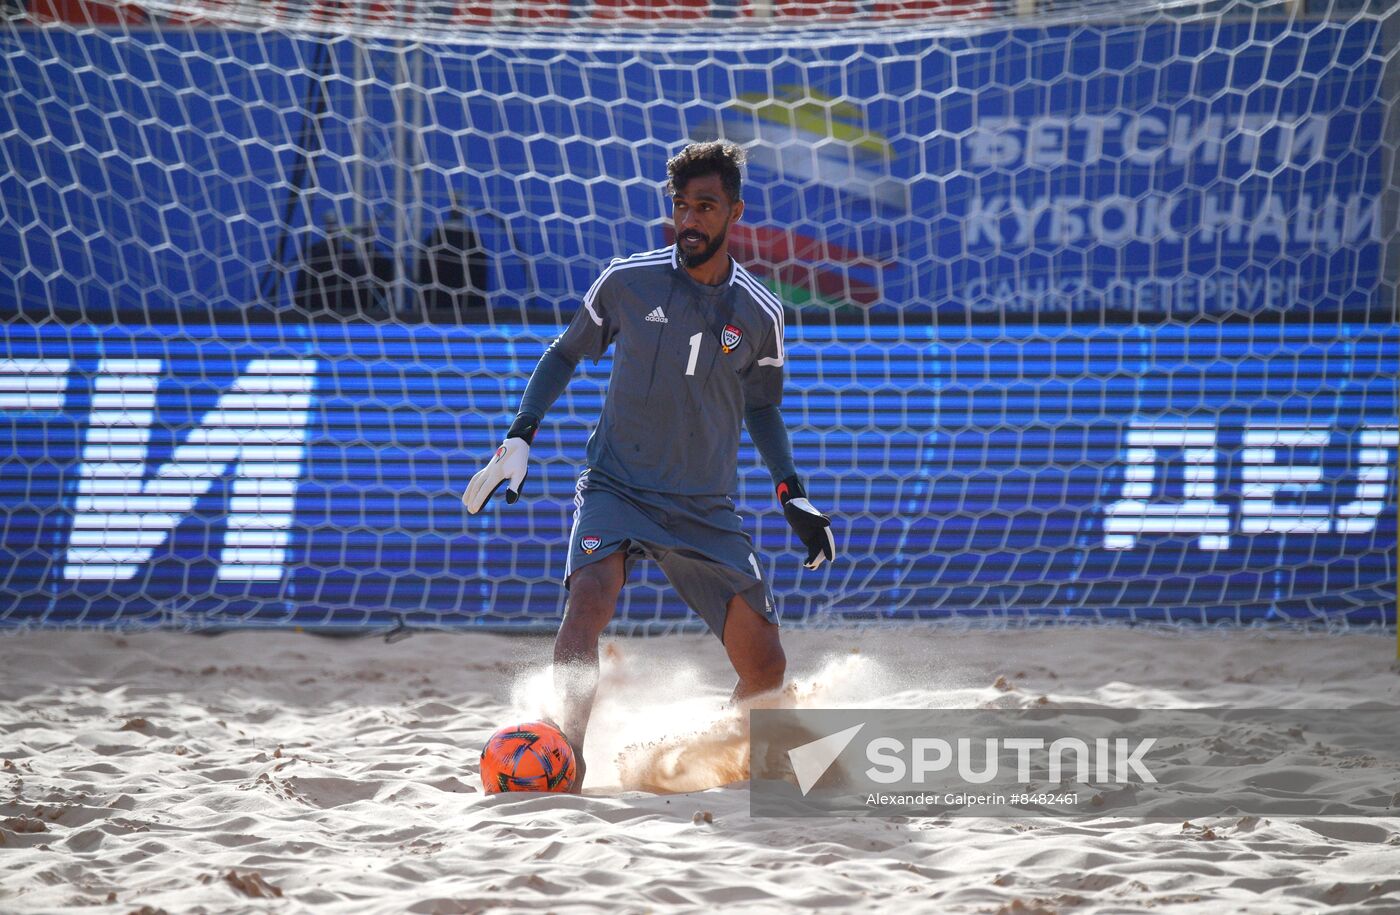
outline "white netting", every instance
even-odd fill
[[[455,494],[506,429],[532,364],[608,259],[669,243],[663,163],[690,139],[732,138],[749,151],[745,219],[732,235],[736,254],[790,305],[788,414],[800,468],[841,523],[843,560],[820,575],[799,577],[763,468],[745,451],[741,498],[787,619],[975,617],[1393,620],[1395,583],[1396,323],[1396,11],[1393,3],[1103,4],[715,2],[107,5],[79,0],[34,0],[0,24],[0,291],[8,318],[0,361],[0,425],[14,436],[0,473],[12,511],[0,531],[7,623],[380,625],[398,615],[416,624],[550,625],[557,613],[573,482],[608,369],[586,367],[540,434],[532,502],[469,521]],[[652,575],[630,592],[625,617],[639,627],[668,627],[685,614]]]
[[[1218,7],[1187,0],[1135,0],[1129,3],[1093,0],[1057,4],[1032,0],[694,0],[429,0],[422,2],[382,0],[216,0],[195,3],[178,0],[153,0],[136,4],[87,6],[89,21],[158,22],[204,26],[260,28],[334,36],[431,42],[483,40],[515,46],[573,47],[580,43],[650,45],[664,42],[733,47],[800,39],[827,43],[858,38],[908,39],[931,34],[965,34],[969,27],[1003,27],[1014,24],[1042,27],[1165,13],[1218,17]],[[28,9],[39,16],[66,18],[61,0],[41,0]],[[1274,7],[1284,15],[1300,6],[1280,0],[1253,6]]]

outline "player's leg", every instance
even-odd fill
[[[736,703],[781,689],[785,678],[786,660],[779,636],[779,626],[754,610],[742,594],[737,594],[728,602],[722,641],[738,678],[732,698]]]
[[[584,741],[599,678],[599,637],[612,618],[625,578],[625,557],[620,551],[578,569],[571,574],[565,615],[555,640],[553,662],[555,689],[560,698],[560,720],[556,722],[575,751],[578,773],[574,791],[581,789],[586,768],[583,752]]]
[[[781,689],[787,663],[780,639],[777,610],[753,546],[731,499],[720,497],[672,497],[667,533],[671,538],[665,549],[652,545],[666,578],[685,602],[721,640],[738,677],[732,698],[737,702]]]

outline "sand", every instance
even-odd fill
[[[1400,817],[1220,817],[1188,822],[1157,819],[756,819],[749,817],[743,730],[723,705],[733,680],[718,644],[706,635],[612,640],[589,744],[590,782],[584,796],[483,794],[477,781],[476,754],[495,727],[539,714],[547,697],[549,639],[478,634],[420,634],[392,643],[288,633],[114,634],[38,632],[0,638],[0,912],[208,912],[458,913],[488,910],[666,912],[704,909],[1036,913],[1400,911]],[[1026,707],[1041,700],[1126,707],[1400,707],[1394,636],[1077,628],[1028,630],[791,631],[785,636],[795,688],[809,705],[859,707]],[[1341,764],[1312,776],[1346,778]]]

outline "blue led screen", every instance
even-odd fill
[[[764,470],[745,446],[739,501],[786,620],[938,618],[955,615],[1062,618],[1393,621],[1396,578],[1396,363],[1400,334],[1356,329],[1342,340],[1318,342],[1304,328],[1216,328],[1145,330],[1135,328],[1069,332],[807,330],[792,334],[786,414],[813,499],[837,518],[841,560],[817,573],[802,572]],[[574,483],[610,363],[584,367],[539,433],[525,502],[468,517],[457,501],[464,484],[505,432],[527,375],[547,340],[517,330],[352,328],[307,331],[9,328],[0,369],[0,428],[7,437],[0,477],[9,510],[0,529],[4,624],[367,627],[406,625],[554,626],[563,606],[562,574]],[[635,626],[671,626],[687,617],[654,569],[635,575],[622,615]]]

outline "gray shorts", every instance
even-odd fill
[[[575,510],[565,577],[566,588],[574,571],[623,550],[628,572],[638,557],[657,561],[669,583],[683,600],[722,642],[729,600],[741,594],[750,607],[775,624],[779,623],[776,608],[760,569],[751,538],[745,532],[732,500],[724,496],[683,496],[632,491],[588,469],[579,478],[575,498]]]

